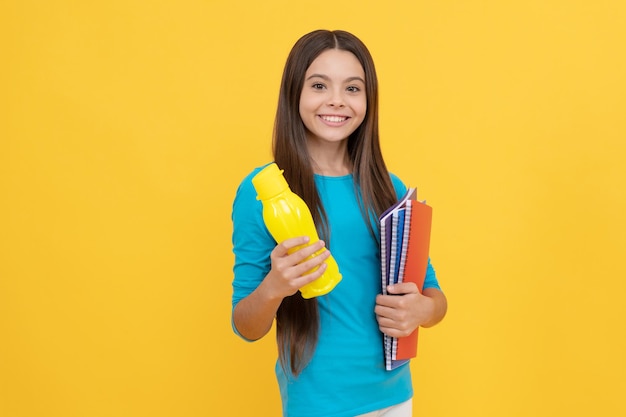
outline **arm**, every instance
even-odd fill
[[[324,241],[319,241],[288,254],[288,250],[307,243],[308,237],[299,237],[289,239],[278,245],[271,253],[271,270],[255,290],[238,302],[233,311],[233,322],[238,332],[245,338],[249,340],[258,340],[268,333],[271,328],[276,313],[283,299],[288,296],[295,294],[301,287],[320,277],[326,269],[326,264],[322,263],[330,256],[328,250],[310,259],[306,259],[324,247]],[[315,272],[308,273],[311,269],[320,266]]]
[[[389,295],[377,295],[375,311],[380,328],[383,333],[393,337],[400,337],[409,336],[417,326],[431,327],[440,322],[444,317],[447,311],[447,299],[441,290],[434,288],[426,288],[421,295],[415,284],[409,282],[388,286]]]
[[[439,323],[445,316],[447,312],[447,299],[442,291],[438,289],[434,288],[426,288],[423,292],[424,296],[431,299],[433,303],[433,307],[432,312],[429,320],[419,325],[425,327],[431,327]]]

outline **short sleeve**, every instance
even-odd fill
[[[405,194],[407,190],[407,188],[405,184],[401,181],[399,177],[392,173],[390,173],[390,177],[395,191],[398,199],[402,198]]]
[[[429,288],[435,288],[441,290],[441,288],[438,282],[435,271],[431,263],[430,259],[429,257],[428,261],[426,274],[423,287],[424,289]]]

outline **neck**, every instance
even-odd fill
[[[343,141],[338,143],[326,144],[323,146],[317,146],[309,140],[308,149],[314,173],[326,176],[343,176],[352,173],[352,165],[348,156],[347,149],[347,142]]]
[[[317,164],[315,160],[313,160],[312,163],[314,173],[320,175],[324,176],[335,177],[344,176],[349,174],[353,171],[345,164],[334,166],[321,166]]]

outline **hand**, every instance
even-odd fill
[[[285,241],[275,247],[270,256],[271,260],[271,269],[264,281],[266,291],[276,297],[283,298],[294,294],[302,287],[320,277],[326,271],[326,265],[324,262],[330,255],[329,250],[324,250],[315,256],[315,253],[325,248],[325,243],[321,240],[306,246],[310,240],[305,236],[285,240]],[[316,267],[320,267],[314,271],[310,271]]]
[[[387,286],[387,290],[390,295],[385,295],[379,294],[376,299],[375,311],[380,330],[385,334],[392,337],[404,337],[409,335],[419,326],[428,322],[431,318],[435,309],[434,301],[428,297],[420,294],[415,283],[409,282]]]

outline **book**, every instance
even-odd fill
[[[408,282],[416,283],[418,290],[422,291],[427,268],[432,218],[432,208],[424,203],[417,201],[417,192],[415,188],[409,188],[403,197],[380,216],[381,244],[380,248],[381,260],[381,277],[382,293],[387,294],[387,286],[393,283]],[[383,340],[386,370],[392,370],[406,363],[417,355],[418,328],[411,335],[400,338],[395,338],[384,335]]]

